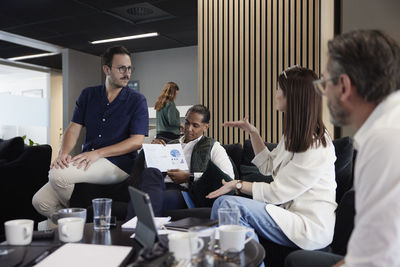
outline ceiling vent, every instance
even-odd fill
[[[148,16],[154,13],[155,12],[151,9],[146,7],[131,7],[133,8],[128,8],[126,11],[128,14],[134,17],[139,17]]]
[[[124,18],[128,19],[138,24],[148,23],[151,22],[169,19],[176,17],[146,2],[142,3],[134,4],[135,5],[124,6],[112,9],[110,10],[114,13],[119,15]]]

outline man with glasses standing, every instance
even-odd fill
[[[102,56],[103,70],[107,79],[103,85],[85,88],[77,100],[71,123],[65,131],[61,148],[58,157],[53,161],[49,174],[49,182],[42,187],[34,196],[32,200],[33,205],[39,213],[49,218],[55,211],[69,206],[69,202],[75,183],[83,183],[108,184],[119,183],[128,177],[137,154],[137,150],[141,148],[145,137],[148,133],[148,109],[146,100],[143,95],[127,86],[133,69],[129,52],[124,46],[116,46],[108,49]],[[77,141],[83,127],[86,127],[86,136],[81,153],[73,157],[70,154]]]
[[[327,66],[322,79],[314,82],[316,89],[327,97],[332,122],[338,126],[349,125],[358,130],[354,136],[355,146],[358,151],[355,166],[354,178],[355,200],[355,226],[347,246],[347,252],[344,257],[330,253],[314,251],[297,251],[289,255],[286,260],[286,266],[368,266],[400,266],[400,258],[397,253],[400,249],[400,203],[398,199],[400,192],[400,166],[398,158],[400,147],[400,73],[400,47],[392,38],[380,31],[374,30],[359,30],[340,35],[328,42],[329,58]]]

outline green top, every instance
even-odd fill
[[[159,111],[156,112],[156,128],[157,134],[161,132],[170,132],[174,134],[179,135],[180,133],[180,116],[179,112],[176,107],[174,101],[171,101],[166,103],[164,107]]]

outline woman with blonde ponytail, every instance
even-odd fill
[[[155,105],[156,115],[156,129],[157,133],[156,138],[158,139],[162,139],[168,142],[168,141],[180,138],[180,115],[178,111],[174,102],[175,99],[179,90],[179,88],[177,84],[173,82],[167,82],[164,86],[160,95]]]

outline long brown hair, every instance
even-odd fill
[[[322,119],[322,98],[315,90],[312,82],[317,79],[317,75],[311,70],[301,67],[295,67],[287,70],[278,76],[278,83],[286,98],[286,109],[284,113],[284,118],[283,131],[285,138],[285,145],[287,150],[293,152],[303,152],[315,144],[318,147],[321,143],[325,148],[327,144],[325,136],[326,129]]]
[[[156,103],[154,108],[156,111],[160,111],[165,105],[168,102],[172,101],[176,98],[177,92],[178,90],[179,92],[179,88],[177,84],[173,82],[169,82],[165,84],[159,97]]]

